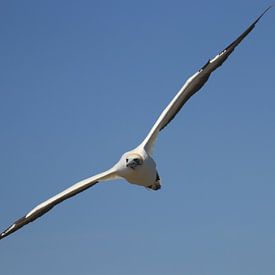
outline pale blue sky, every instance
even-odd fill
[[[98,185],[59,205],[40,219],[0,241],[0,273],[7,275],[21,274],[32,275],[64,274],[129,275],[166,274],[211,275],[273,275],[275,268],[275,145],[274,76],[275,60],[275,9],[266,15],[221,68],[215,72],[202,90],[191,99],[174,120],[160,135],[155,148],[155,157],[164,187],[155,193],[122,181],[114,181]],[[1,120],[0,153],[0,229],[4,229],[40,202],[61,191],[75,182],[111,167],[124,151],[131,149],[143,139],[162,110],[188,77],[239,35],[271,2],[246,0],[218,1],[143,1],[1,1],[0,3],[0,96],[0,114]]]

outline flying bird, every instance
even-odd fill
[[[164,129],[174,118],[191,96],[201,89],[204,84],[206,83],[212,72],[222,65],[224,62],[241,42],[254,28],[257,23],[262,17],[271,7],[270,6],[235,40],[217,55],[213,58],[208,60],[207,63],[188,79],[176,95],[162,112],[157,120],[141,144],[134,149],[123,154],[120,159],[113,167],[106,171],[81,181],[73,185],[62,192],[39,204],[21,218],[16,221],[0,234],[0,239],[4,238],[16,231],[25,225],[35,220],[53,208],[53,207],[67,199],[91,187],[100,182],[117,179],[125,179],[130,183],[145,187],[152,190],[159,190],[161,187],[161,182],[159,174],[156,168],[156,164],[152,156],[152,151],[154,143],[160,131]]]

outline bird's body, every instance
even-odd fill
[[[160,181],[158,173],[156,169],[156,164],[153,158],[146,152],[142,146],[139,147],[122,155],[121,159],[119,161],[113,168],[118,176],[125,179],[130,183],[138,185],[143,186],[150,189],[156,190],[160,189]],[[130,163],[135,161],[139,163],[134,167],[130,167]]]
[[[106,171],[81,181],[75,184],[67,189],[38,205],[21,218],[15,222],[0,234],[0,239],[7,236],[46,213],[56,205],[69,198],[83,191],[100,182],[121,178],[125,179],[130,183],[145,187],[154,190],[158,190],[161,186],[159,174],[156,167],[156,163],[152,157],[152,149],[159,132],[169,124],[187,101],[193,95],[205,84],[213,71],[223,64],[223,63],[241,42],[254,28],[256,24],[261,18],[271,7],[269,7],[235,40],[215,57],[207,62],[204,66],[188,79],[180,90],[163,111],[141,144],[134,149],[122,155],[120,159],[113,167]]]

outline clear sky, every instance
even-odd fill
[[[7,275],[23,274],[30,275],[66,274],[127,275],[167,274],[210,275],[273,275],[275,268],[275,108],[275,9],[265,15],[253,31],[235,51],[222,67],[215,72],[203,89],[188,102],[174,120],[159,136],[154,155],[164,187],[155,192],[120,181],[116,181],[100,184],[57,206],[49,213],[0,242],[0,273]],[[1,124],[0,147],[0,229],[4,229],[39,203],[78,181],[111,167],[124,151],[134,148],[145,136],[162,110],[188,77],[231,42],[271,3],[253,0],[210,1],[152,1],[148,0],[130,1],[33,1],[1,0],[0,5],[0,96],[0,120]]]

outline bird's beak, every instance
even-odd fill
[[[134,159],[129,159],[129,160],[126,165],[128,167],[132,169],[135,169],[137,166],[142,165],[143,161],[141,159],[137,158],[132,158]]]
[[[129,161],[126,165],[128,168],[135,169],[136,168],[138,164],[137,163],[134,159],[130,160]]]

